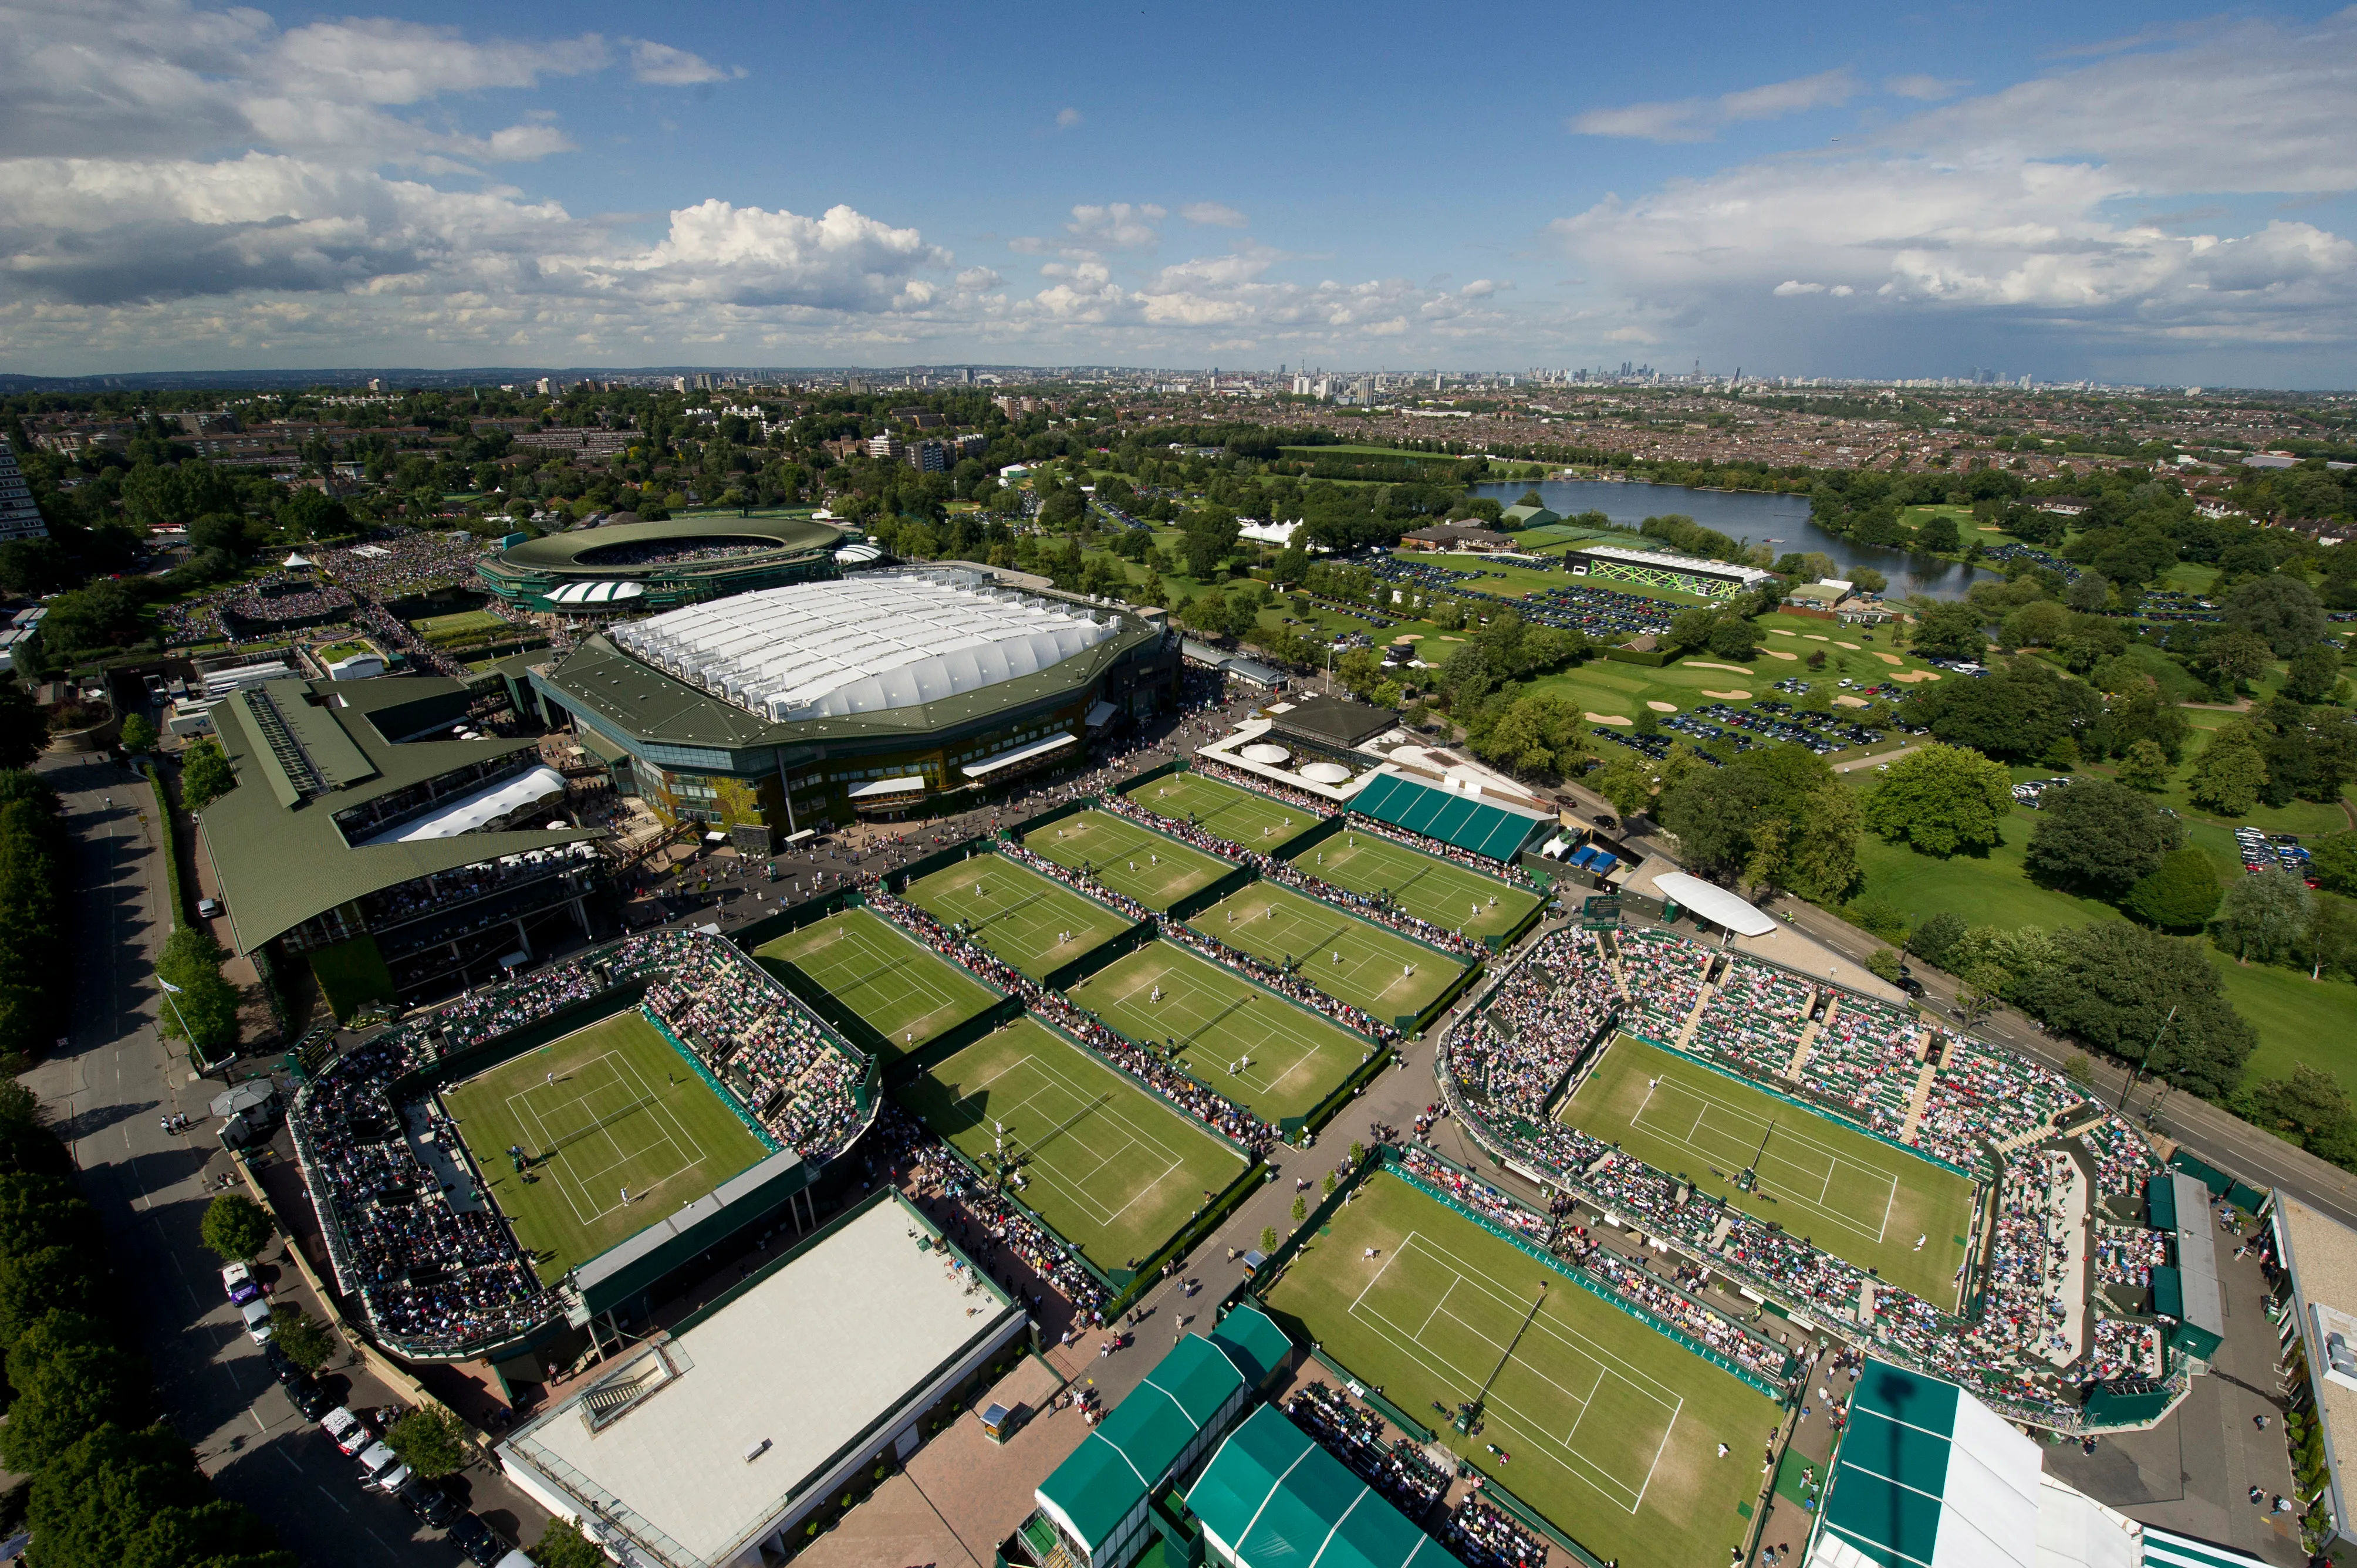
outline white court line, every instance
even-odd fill
[[[1068,1177],[1058,1163],[1037,1165],[1039,1178],[1067,1193],[1084,1212],[1092,1211],[1101,1217],[1097,1222],[1107,1229],[1186,1163],[1186,1156],[1148,1135],[1116,1111],[1099,1106],[1099,1122],[1113,1124],[1127,1146],[1164,1156],[1169,1164],[1136,1186],[1130,1199],[1109,1212],[1096,1197],[1071,1183],[1089,1180],[1128,1151],[1120,1145],[1103,1152],[1089,1140],[1072,1138],[1068,1129],[1062,1141],[1098,1157],[1095,1166],[1085,1174],[1074,1172]],[[1022,1066],[1031,1068],[1045,1080],[1041,1088],[1052,1088],[1069,1098],[1060,1113],[1048,1116],[1049,1126],[1059,1125],[1091,1097],[1035,1056],[1017,1056],[998,1071],[983,1079],[975,1090],[953,1102],[952,1109],[984,1094],[993,1084]],[[1039,1090],[1033,1090],[1009,1108],[1011,1112],[1039,1103]],[[1003,1123],[1008,1116],[996,1116],[994,1120]]]
[[[1781,1129],[1781,1141],[1812,1150],[1829,1162],[1821,1176],[1818,1199],[1808,1199],[1804,1188],[1792,1194],[1789,1201],[1812,1208],[1828,1221],[1878,1242],[1883,1239],[1899,1185],[1898,1176],[1856,1163],[1835,1149],[1802,1133]],[[1661,1083],[1692,1099],[1701,1107],[1685,1135],[1642,1121],[1642,1104],[1631,1122],[1682,1146],[1690,1154],[1708,1161],[1725,1161],[1728,1155],[1705,1147],[1697,1136],[1710,1110],[1717,1110],[1739,1123],[1747,1122],[1765,1133],[1769,1124],[1755,1113],[1712,1096],[1688,1083],[1676,1079],[1666,1070],[1659,1076]],[[1883,1230],[1870,1231],[1857,1217],[1830,1206],[1831,1186],[1846,1171],[1857,1174],[1853,1179],[1869,1191],[1878,1179],[1889,1186]],[[1817,1175],[1780,1148],[1770,1157],[1799,1181]],[[1654,1091],[1649,1088],[1647,1101]]]

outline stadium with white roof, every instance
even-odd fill
[[[943,800],[968,803],[1006,784],[1082,759],[1091,743],[1174,699],[1178,673],[1178,646],[1162,627],[1130,612],[1058,595],[1008,590],[980,568],[905,569],[787,585],[688,606],[594,635],[560,663],[534,671],[533,683],[554,720],[573,719],[585,745],[614,772],[616,784],[674,817],[728,831],[758,854],[799,835],[871,818],[899,819]]]

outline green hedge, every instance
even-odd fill
[[[168,789],[154,763],[148,760],[141,765],[156,795],[160,843],[164,854],[172,926],[175,930],[187,922],[189,910],[180,874],[177,824]]]

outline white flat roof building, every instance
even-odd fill
[[[498,1451],[511,1479],[634,1568],[751,1568],[854,1474],[888,1453],[904,1456],[919,1446],[925,1413],[966,1383],[1027,1327],[1025,1312],[948,1244],[926,1218],[887,1187],[754,1277],[500,1442]]]

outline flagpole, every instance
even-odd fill
[[[158,972],[156,978],[169,1005],[188,1041],[190,1051],[199,1063],[199,1070],[204,1070],[201,1053],[188,1025],[173,999],[183,989],[175,985]]]

